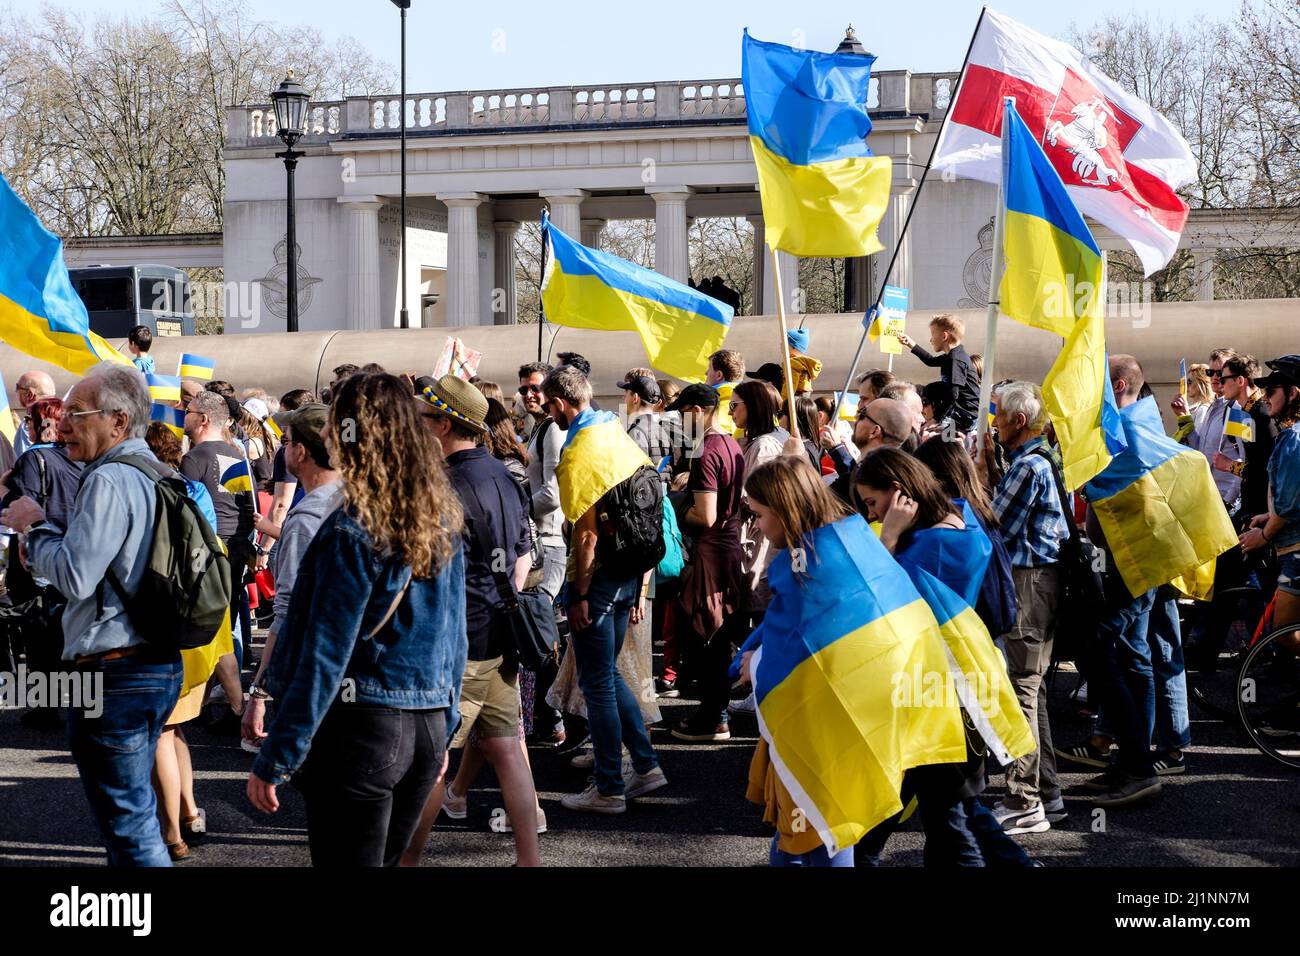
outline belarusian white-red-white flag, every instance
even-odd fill
[[[1196,177],[1196,164],[1187,141],[1169,121],[1090,64],[1074,47],[1043,35],[1009,18],[986,8],[934,161],[934,170],[997,184],[1001,175],[1000,139],[1004,97],[1014,97],[1017,111],[1042,146],[1081,211],[1129,241],[1148,275],[1167,264],[1175,252],[1188,215],[1188,206],[1174,191]]]

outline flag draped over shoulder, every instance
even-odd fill
[[[857,54],[807,51],[751,38],[746,29],[742,41],[742,75],[751,144],[758,173],[767,245],[803,257],[857,257],[880,251],[876,230],[888,204],[892,173],[891,158],[873,156],[865,141],[872,128],[866,105],[873,57]]]
[[[1181,577],[1195,598],[1207,598],[1205,566],[1239,541],[1216,488],[1205,456],[1167,437],[1154,397],[1147,397],[1118,411],[1128,446],[1086,486],[1086,494],[1105,535],[1107,546],[1127,587],[1134,596]]]
[[[561,509],[566,519],[574,523],[614,487],[651,462],[625,431],[617,416],[609,412],[599,412],[589,408],[581,413],[570,425],[555,472],[559,488]]]
[[[548,255],[541,293],[547,322],[559,325],[600,330],[639,332],[652,367],[689,382],[704,381],[709,356],[721,347],[733,320],[733,307],[667,277],[610,254],[585,247],[561,231],[543,215],[542,232]]]
[[[73,287],[64,261],[61,240],[45,229],[35,214],[20,199],[4,177],[0,175],[0,338],[15,349],[79,375],[103,361],[131,364],[100,336],[90,331],[87,310]]]
[[[1004,225],[1005,270],[999,287],[1000,311],[1019,322],[1066,337],[1066,343],[1043,382],[1044,400],[1061,445],[1066,487],[1076,488],[1100,472],[1124,443],[1109,378],[1104,335],[1104,259],[1093,237],[1057,173],[1010,103],[1004,109],[1003,189],[1005,198]]]
[[[950,669],[943,642],[930,607],[858,515],[816,529],[806,542],[807,571],[796,575],[788,549],[778,553],[767,570],[773,597],[764,620],[746,645],[758,647],[751,664],[760,730],[779,778],[831,854],[858,841],[874,826],[901,810],[900,793],[904,771],[919,765],[965,761],[966,741],[959,707],[941,695],[938,701],[905,692],[912,675],[947,675]]]

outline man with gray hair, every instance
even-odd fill
[[[1043,433],[1048,418],[1040,387],[1028,382],[1010,382],[997,390],[996,432],[1009,460],[1006,472],[998,479],[991,435],[985,434],[984,458],[997,487],[992,506],[1011,561],[1017,604],[1016,624],[1004,638],[1009,673],[1038,749],[1014,762],[1007,770],[1007,796],[994,809],[994,815],[1010,834],[1043,832],[1067,816],[1058,785],[1044,678],[1052,656],[1055,621],[1061,593],[1060,560],[1062,544],[1069,538],[1069,515],[1059,492],[1060,480]]]
[[[55,385],[50,375],[42,371],[35,370],[24,373],[18,380],[15,389],[22,411],[21,415],[17,415],[16,429],[13,444],[15,457],[19,456],[35,444],[35,438],[31,435],[26,418],[27,411],[33,403],[43,398],[47,398],[56,396]]]
[[[156,507],[155,479],[125,459],[138,456],[159,465],[143,438],[150,419],[150,399],[143,375],[129,365],[98,365],[70,391],[58,432],[72,460],[87,463],[80,489],[65,532],[47,523],[41,507],[25,496],[0,513],[1,522],[28,536],[26,546],[32,573],[48,579],[69,600],[63,618],[64,660],[102,680],[101,710],[97,717],[74,709],[70,723],[70,746],[95,818],[106,843],[109,866],[170,866],[169,855],[161,837],[151,779],[155,748],[165,720],[178,701],[183,671],[179,652],[147,643],[132,622],[117,588],[104,585],[114,577],[125,594],[135,593],[142,581],[150,554]]]

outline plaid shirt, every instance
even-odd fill
[[[992,505],[993,510],[1000,522],[1000,530],[1014,568],[1030,568],[1056,563],[1059,559],[1061,546],[1069,534],[1066,518],[1050,462],[1033,451],[1045,445],[1045,439],[1040,436],[1009,452],[1009,467],[999,483]]]

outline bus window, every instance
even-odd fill
[[[155,313],[170,313],[174,311],[172,304],[173,296],[173,285],[168,279],[154,276],[143,276],[139,279],[140,303],[140,311],[151,311]]]
[[[78,278],[75,283],[75,289],[89,312],[131,310],[135,308],[132,279],[127,275],[117,277],[96,277]]]

